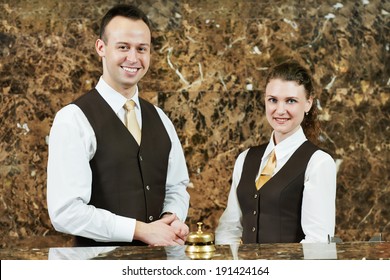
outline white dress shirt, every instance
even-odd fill
[[[48,209],[51,221],[56,230],[69,234],[81,236],[102,242],[114,241],[121,242],[131,242],[133,239],[136,221],[135,219],[117,215],[104,209],[100,209],[88,204],[91,198],[92,184],[92,173],[89,163],[96,151],[97,145],[94,131],[83,112],[77,105],[69,104],[60,110],[56,115],[50,132],[49,143],[49,150],[47,174],[47,197]],[[189,195],[186,189],[189,179],[186,163],[181,144],[172,123],[162,110],[156,107],[158,113],[169,135],[172,145],[169,157],[166,185],[166,194],[162,213],[169,212],[175,213],[181,221],[185,221],[189,205]],[[125,111],[123,107],[127,99],[108,85],[101,77],[95,88],[124,123]],[[136,104],[136,113],[139,124],[142,130],[141,111],[137,88],[136,93],[132,98]]]
[[[300,242],[328,242],[328,235],[333,238],[335,227],[335,210],[336,188],[336,165],[331,156],[323,151],[319,150],[313,154],[308,163],[304,179],[304,186],[301,216],[301,225],[306,238]],[[233,174],[232,183],[228,199],[227,207],[219,220],[219,224],[216,230],[216,244],[231,244],[240,242],[242,235],[242,214],[237,196],[237,187],[241,177],[244,161],[249,149],[247,149],[239,155],[235,163]],[[275,146],[273,140],[273,133],[263,156],[257,178],[264,167],[272,150],[275,148],[276,162],[275,174],[282,168],[292,155],[307,139],[305,136],[302,127],[292,135]]]

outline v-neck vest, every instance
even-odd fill
[[[305,172],[309,161],[314,152],[319,148],[307,140],[296,150],[284,166],[259,190],[256,189],[255,180],[259,170],[262,157],[265,151],[267,144],[250,148],[244,161],[243,169],[240,181],[237,188],[237,194],[242,213],[243,234],[242,239],[243,243],[294,243],[299,242],[305,237],[301,225],[301,212]]]
[[[101,96],[95,89],[80,97],[74,102],[85,114],[95,133],[97,144],[96,152],[90,163],[92,174],[92,194],[89,204],[99,208],[105,209],[115,214],[145,222],[151,222],[158,219],[163,207],[165,197],[168,162],[171,145],[169,136],[155,107],[146,101],[140,98],[140,103],[142,115],[142,139],[139,147],[134,138],[106,101]],[[132,243],[114,242],[96,242],[90,239],[77,237],[77,246],[84,246],[138,245],[142,244],[136,241]]]

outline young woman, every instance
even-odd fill
[[[334,236],[335,220],[336,173],[335,163],[331,156],[313,144],[318,139],[319,127],[316,117],[316,107],[314,103],[314,89],[312,79],[308,71],[296,62],[286,62],[271,69],[266,80],[265,101],[266,117],[273,130],[269,143],[247,149],[238,156],[234,168],[231,189],[229,195],[227,207],[220,219],[216,232],[216,244],[253,243],[274,243],[327,242],[329,237]]]

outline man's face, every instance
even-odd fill
[[[96,41],[96,49],[103,62],[103,79],[114,89],[124,95],[130,97],[134,94],[136,85],[148,71],[150,63],[151,33],[147,25],[141,20],[134,20],[119,16],[112,19],[106,26],[103,38]]]

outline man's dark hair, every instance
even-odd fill
[[[151,25],[149,20],[146,14],[138,8],[136,6],[124,4],[119,4],[110,9],[104,16],[101,21],[99,38],[105,41],[104,35],[105,29],[108,24],[114,17],[119,16],[120,16],[135,20],[142,20],[148,27],[150,31],[151,29]]]

